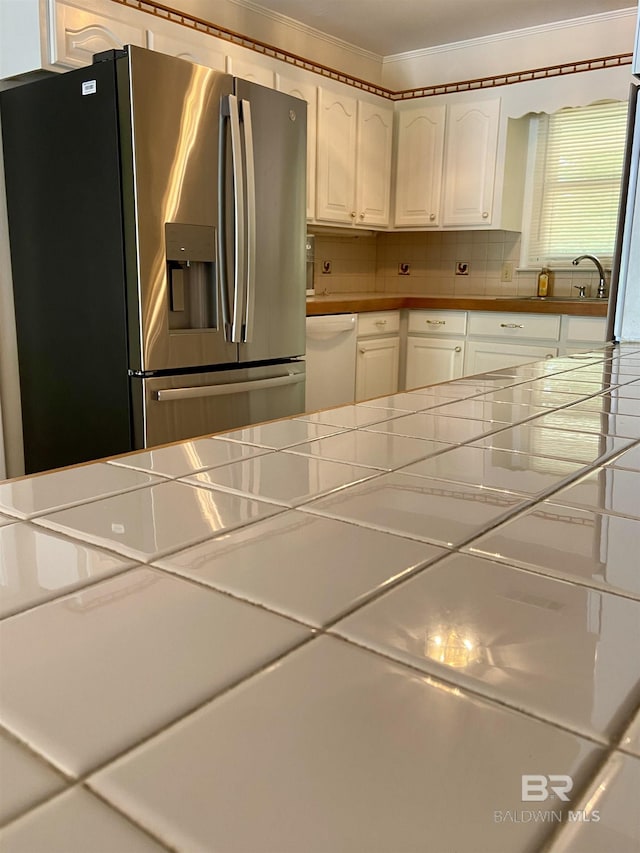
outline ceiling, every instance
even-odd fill
[[[631,7],[635,5],[634,0],[263,0],[252,0],[251,5],[268,9],[379,55],[385,56],[458,41]]]

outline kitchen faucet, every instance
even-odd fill
[[[606,298],[605,283],[605,273],[602,265],[600,261],[596,256],[589,254],[584,254],[572,260],[572,265],[578,265],[580,261],[587,259],[592,261],[597,268],[600,276],[597,292],[597,298]]]

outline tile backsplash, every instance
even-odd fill
[[[350,235],[316,234],[315,246],[314,279],[316,294],[371,292],[439,295],[518,296],[536,295],[537,271],[518,271],[521,235],[513,231],[480,231],[397,232],[357,233]],[[588,294],[595,295],[598,279],[596,271],[583,267],[576,270],[551,271],[551,294],[557,296],[576,296],[573,285],[588,284]],[[512,281],[502,281],[504,264],[511,267]],[[455,274],[458,268],[465,274]]]

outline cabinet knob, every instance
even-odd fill
[[[356,217],[356,212],[354,211],[353,210],[350,214],[351,218],[355,219]]]
[[[365,214],[363,213],[360,214],[360,219],[363,220],[364,220],[365,216]]]
[[[454,349],[455,352],[458,353],[462,351],[462,347],[460,346],[456,346]]]
[[[430,221],[435,221],[436,217],[436,215],[435,213],[431,213],[429,217]]]
[[[359,351],[361,354],[365,354],[366,353],[366,349],[361,347],[360,349],[359,347]]]
[[[485,212],[482,213],[482,218],[484,219],[488,219],[489,217],[489,213],[485,211]]]

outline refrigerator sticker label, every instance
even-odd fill
[[[82,96],[86,95],[95,94],[97,88],[96,84],[96,80],[82,81]]]

